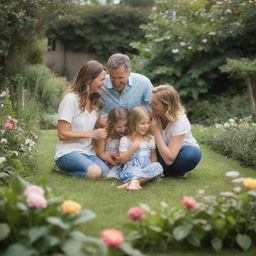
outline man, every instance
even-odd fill
[[[153,86],[149,79],[145,76],[140,74],[131,72],[131,65],[129,57],[127,55],[119,53],[115,53],[108,59],[107,66],[109,75],[107,75],[105,83],[102,89],[101,96],[104,106],[103,112],[102,114],[103,118],[106,118],[108,113],[115,107],[122,106],[128,109],[138,105],[143,105],[148,108],[152,93]]]

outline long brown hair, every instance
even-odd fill
[[[117,135],[116,133],[115,126],[118,121],[123,120],[127,120],[129,112],[128,109],[125,108],[120,106],[113,109],[109,112],[107,122],[108,138],[112,138],[116,136]]]
[[[174,87],[170,85],[160,85],[152,89],[154,90],[151,92],[154,93],[159,101],[165,106],[167,107],[167,112],[166,110],[165,115],[169,121],[173,122],[179,119],[180,116],[184,116],[185,114],[185,110],[183,106],[180,101],[180,97],[179,97],[178,93]]]
[[[143,119],[141,118],[148,117],[151,121],[151,114],[148,109],[143,106],[136,106],[131,109],[130,109],[128,117],[128,130],[127,132],[128,136],[132,136],[136,131],[138,123]],[[145,135],[144,134],[144,138],[149,141],[152,137],[152,132],[150,127],[149,129]]]
[[[98,93],[94,93],[90,94],[90,83],[102,73],[100,72],[105,71],[105,70],[104,66],[100,63],[94,60],[90,60],[90,61],[85,62],[81,68],[80,69],[75,80],[69,89],[64,92],[63,97],[68,93],[72,92],[78,94],[80,101],[80,102],[79,106],[82,111],[84,111],[86,106],[86,100],[89,96],[89,98],[92,102],[92,108],[98,111],[102,110],[103,106],[103,105],[100,99],[100,95]]]

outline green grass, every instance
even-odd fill
[[[248,168],[243,168],[235,161],[226,158],[202,145],[203,156],[201,162],[194,172],[188,175],[187,179],[164,178],[160,183],[156,183],[152,182],[144,186],[142,190],[134,192],[123,190],[119,190],[115,187],[121,183],[115,180],[98,179],[94,180],[80,179],[52,172],[50,171],[54,165],[53,159],[57,137],[57,132],[54,130],[42,131],[39,141],[36,168],[27,179],[31,182],[36,183],[42,178],[46,179],[48,185],[57,190],[59,195],[62,195],[66,199],[70,199],[78,201],[84,209],[92,209],[97,215],[96,219],[83,226],[81,230],[90,235],[98,236],[102,229],[110,227],[120,229],[125,232],[126,230],[125,224],[129,222],[127,218],[127,212],[130,207],[142,203],[148,204],[152,208],[158,209],[159,203],[163,201],[173,206],[181,206],[181,200],[183,195],[188,195],[193,196],[198,189],[204,189],[207,194],[213,195],[223,191],[229,191],[231,188],[230,179],[223,175],[228,171],[239,171],[243,177],[256,177],[255,171]],[[227,250],[218,254],[210,250],[203,250],[201,251],[181,248],[183,249],[169,251],[167,254],[161,254],[154,252],[146,255],[159,255],[187,256],[198,255],[202,256],[219,255],[227,256],[232,255],[243,255],[250,256],[255,255],[256,250],[254,249],[244,253],[240,251],[232,250]]]

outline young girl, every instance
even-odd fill
[[[119,148],[120,152],[119,161],[124,164],[122,169],[119,175],[120,179],[125,183],[117,188],[125,188],[128,190],[137,190],[142,188],[141,184],[146,182],[162,174],[163,170],[162,166],[157,162],[157,157],[155,149],[155,144],[153,136],[151,135],[150,124],[151,116],[149,112],[145,107],[141,106],[136,106],[130,110],[128,118],[128,127],[127,136],[122,137],[120,142],[120,146]]]
[[[107,173],[106,177],[111,178],[115,178],[119,179],[119,173],[121,169],[119,158],[119,149],[120,139],[127,134],[127,118],[129,113],[127,109],[123,107],[117,107],[112,110],[108,115],[107,124],[107,129],[108,135],[107,139],[99,140],[96,141],[96,146],[95,148],[97,155],[109,165],[109,167],[112,167],[108,173]]]

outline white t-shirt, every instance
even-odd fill
[[[88,131],[92,131],[99,116],[99,113],[93,109],[90,113],[86,110],[82,113],[79,107],[79,96],[74,93],[67,93],[60,103],[58,113],[58,120],[63,120],[69,122],[71,125],[71,131],[81,132]],[[56,160],[62,156],[66,154],[70,153],[74,151],[91,155],[96,155],[91,142],[91,138],[83,138],[85,139],[66,140],[58,141],[56,147],[56,153],[54,159]]]
[[[170,137],[173,136],[175,136],[185,134],[185,137],[183,141],[181,146],[190,145],[199,147],[196,141],[191,132],[191,128],[190,123],[186,116],[182,117],[173,123],[168,123],[168,125],[163,130],[160,120],[159,121],[162,132],[162,136],[164,141],[166,145],[168,145]]]

